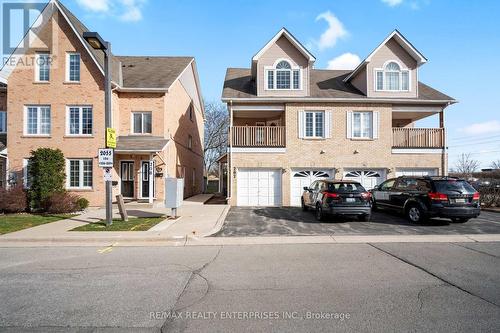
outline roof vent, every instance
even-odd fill
[[[129,65],[127,66],[129,67],[135,67],[135,65],[131,64]]]
[[[148,57],[144,58],[147,60],[150,60],[150,58]]]

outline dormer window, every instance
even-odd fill
[[[409,91],[409,69],[401,69],[401,66],[397,62],[393,61],[388,61],[385,65],[383,69],[375,69],[375,91]]]
[[[266,68],[265,72],[266,74],[266,86],[267,90],[301,90],[301,71],[299,67],[292,67],[290,63],[285,60],[280,60],[274,67]]]

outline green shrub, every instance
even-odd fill
[[[22,185],[18,185],[7,190],[0,188],[0,212],[9,213],[19,213],[24,212],[28,209],[27,202],[27,195]]]
[[[77,205],[79,209],[79,210],[83,210],[89,207],[89,202],[86,198],[80,197],[77,201]]]
[[[65,161],[63,153],[58,149],[44,148],[40,148],[31,152],[31,156],[29,162],[28,176],[30,179],[30,187],[29,192],[30,206],[35,209],[43,208],[48,205],[44,202],[55,193],[60,193],[64,192],[65,178]]]
[[[78,203],[79,197],[70,193],[64,191],[62,192],[58,192],[54,193],[44,201],[45,205],[45,210],[49,213],[53,214],[68,213],[72,213],[78,211],[79,207]]]

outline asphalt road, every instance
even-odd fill
[[[500,213],[483,211],[479,217],[463,224],[451,223],[449,219],[433,219],[424,224],[417,225],[409,223],[405,218],[397,214],[386,212],[373,212],[371,222],[361,222],[351,218],[331,220],[319,223],[315,218],[312,211],[304,212],[298,207],[286,207],[282,208],[268,207],[232,207],[227,215],[224,226],[215,236],[286,236],[322,235],[424,235],[437,234],[441,235],[450,234],[486,234],[491,233],[500,234]]]
[[[436,243],[385,244],[308,244],[210,247],[175,247],[53,248],[0,248],[0,332],[104,332],[133,332],[138,331],[198,332],[281,331],[285,332],[346,331],[352,332],[425,331],[441,332],[500,331],[500,243],[468,243],[464,244]]]

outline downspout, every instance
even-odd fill
[[[232,153],[233,149],[232,144],[232,138],[233,116],[233,112],[232,108],[233,104],[232,98],[229,102],[229,106],[230,120],[228,135],[229,135],[229,149],[228,170],[228,174],[227,172],[228,179],[228,183],[227,181],[228,186],[227,191],[228,193],[227,200],[230,201],[232,196],[233,182],[232,184],[233,176],[233,172]]]

